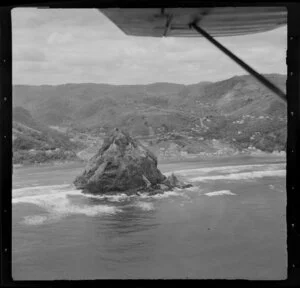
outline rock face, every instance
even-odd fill
[[[161,173],[157,167],[157,159],[155,155],[137,141],[131,138],[129,134],[116,128],[108,135],[98,153],[90,159],[83,173],[75,179],[74,184],[77,189],[83,189],[83,192],[97,194],[116,192],[121,192],[135,193],[138,191],[156,191],[169,190],[175,187],[182,186],[174,175],[168,178]]]

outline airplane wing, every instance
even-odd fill
[[[220,43],[214,37],[234,36],[251,34],[261,32],[265,32],[287,24],[287,12],[285,7],[214,7],[212,8],[117,8],[99,9],[104,14],[122,30],[125,34],[135,36],[158,37],[204,37],[208,40],[254,77],[260,82],[274,93],[282,100],[286,103],[287,99],[285,93],[271,82],[265,77],[257,72]]]
[[[99,9],[105,15],[122,30],[125,34],[135,36],[158,37],[203,37],[198,32],[191,28],[190,24],[193,23],[199,26],[213,37],[235,36],[268,31],[287,24],[287,11],[285,7],[215,7],[210,8],[123,8],[117,8]]]

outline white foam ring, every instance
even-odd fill
[[[266,177],[285,177],[286,175],[286,170],[275,170],[273,171],[256,171],[240,173],[233,173],[222,175],[201,176],[199,177],[190,178],[190,181],[195,182],[203,182],[217,180],[247,180]]]
[[[57,185],[53,186],[45,186],[17,189],[13,191],[13,195],[12,203],[14,204],[27,203],[36,205],[44,209],[48,212],[47,216],[41,216],[37,215],[24,217],[23,224],[34,225],[43,224],[47,220],[56,220],[69,215],[74,214],[82,214],[88,216],[94,216],[104,214],[113,214],[120,211],[120,209],[116,207],[107,205],[77,205],[73,203],[68,196],[71,195],[84,195],[78,190],[60,190],[60,188],[66,188],[66,185]],[[69,189],[71,187],[68,185]]]
[[[84,194],[80,194],[84,197],[93,199],[106,200],[112,202],[122,202],[130,199],[137,196],[133,195],[127,195],[124,193],[118,193],[120,194],[110,195],[100,195]]]
[[[218,190],[220,191],[215,191],[206,193],[204,194],[211,197],[212,196],[230,195],[235,195],[237,194],[233,193],[229,190]]]

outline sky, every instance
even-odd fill
[[[206,81],[220,81],[234,76],[247,74],[245,71],[204,38],[169,38],[135,37],[126,35],[99,11],[95,9],[54,9],[16,8],[12,11],[13,51],[13,84],[43,85],[44,84],[53,85],[69,83],[89,83],[128,84],[145,84],[157,82],[165,82],[185,84],[191,84]],[[285,61],[287,45],[287,25],[272,31],[245,36],[225,37],[216,39],[260,73],[275,73],[286,74],[287,70]]]

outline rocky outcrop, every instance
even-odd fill
[[[147,191],[151,192],[169,190],[175,187],[182,187],[178,180],[174,175],[169,177],[164,176],[157,167],[157,159],[155,155],[124,131],[115,128],[108,136],[99,150],[89,161],[83,173],[75,179],[74,184],[78,190],[82,188],[83,192],[97,194],[119,192],[136,193],[139,191]]]

